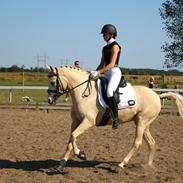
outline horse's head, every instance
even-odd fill
[[[64,78],[63,76],[61,79],[61,73],[59,72],[59,68],[55,68],[51,66],[47,67],[49,68],[48,77],[48,103],[51,104],[55,104],[57,99],[58,99],[58,97],[66,93],[67,89],[67,83],[65,79]]]

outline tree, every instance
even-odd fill
[[[13,65],[9,68],[10,72],[18,72],[22,70],[20,69],[22,68],[18,67],[18,65]]]
[[[160,10],[160,15],[163,20],[163,24],[165,25],[164,30],[165,28],[168,38],[170,38],[170,42],[164,42],[166,43],[162,46],[162,50],[166,53],[164,65],[168,68],[177,67],[181,67],[183,62],[183,0],[166,0],[163,4],[162,2],[162,7],[158,10]]]

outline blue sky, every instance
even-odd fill
[[[92,70],[96,68],[100,61],[102,47],[106,44],[100,34],[102,26],[107,23],[112,23],[117,27],[118,33],[117,40],[122,47],[122,52],[120,60],[120,66],[130,68],[142,68],[163,69],[164,54],[160,48],[167,38],[165,30],[162,30],[163,26],[159,13],[159,9],[164,0],[115,0],[111,1],[107,0],[0,0],[0,67],[8,67],[14,64],[20,66],[24,65],[26,68],[38,66],[36,56],[47,56],[47,64],[55,66],[59,66],[66,63],[71,64],[78,58],[81,62],[84,69]],[[43,66],[42,62],[39,66]]]

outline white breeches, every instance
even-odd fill
[[[108,80],[107,95],[107,97],[112,97],[118,86],[121,79],[121,72],[119,68],[120,67],[115,67],[111,69],[104,73],[104,77]]]

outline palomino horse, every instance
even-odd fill
[[[81,159],[86,160],[86,154],[78,148],[76,142],[76,138],[80,135],[86,130],[93,126],[97,126],[100,124],[103,115],[105,111],[101,106],[98,101],[97,92],[97,86],[95,81],[89,81],[89,73],[75,67],[69,66],[63,66],[59,68],[55,68],[50,66],[48,76],[48,102],[51,104],[55,103],[57,98],[62,94],[63,94],[69,91],[72,99],[72,106],[71,113],[72,121],[70,138],[67,147],[66,151],[62,159],[57,167],[58,171],[62,172],[65,166],[71,152],[73,150],[74,154]],[[150,125],[158,116],[160,112],[161,108],[161,103],[160,98],[169,98],[175,100],[181,116],[183,119],[183,97],[178,94],[168,92],[160,95],[156,94],[153,90],[143,86],[133,86],[135,91],[137,102],[136,100],[136,105],[132,108],[128,108],[119,110],[119,118],[121,123],[126,122],[134,121],[136,126],[136,134],[134,143],[132,148],[125,158],[119,165],[119,167],[124,168],[124,167],[139,148],[142,143],[143,137],[147,144],[149,149],[149,153],[147,165],[151,167],[153,162],[155,151],[155,141],[152,136],[149,129]]]

